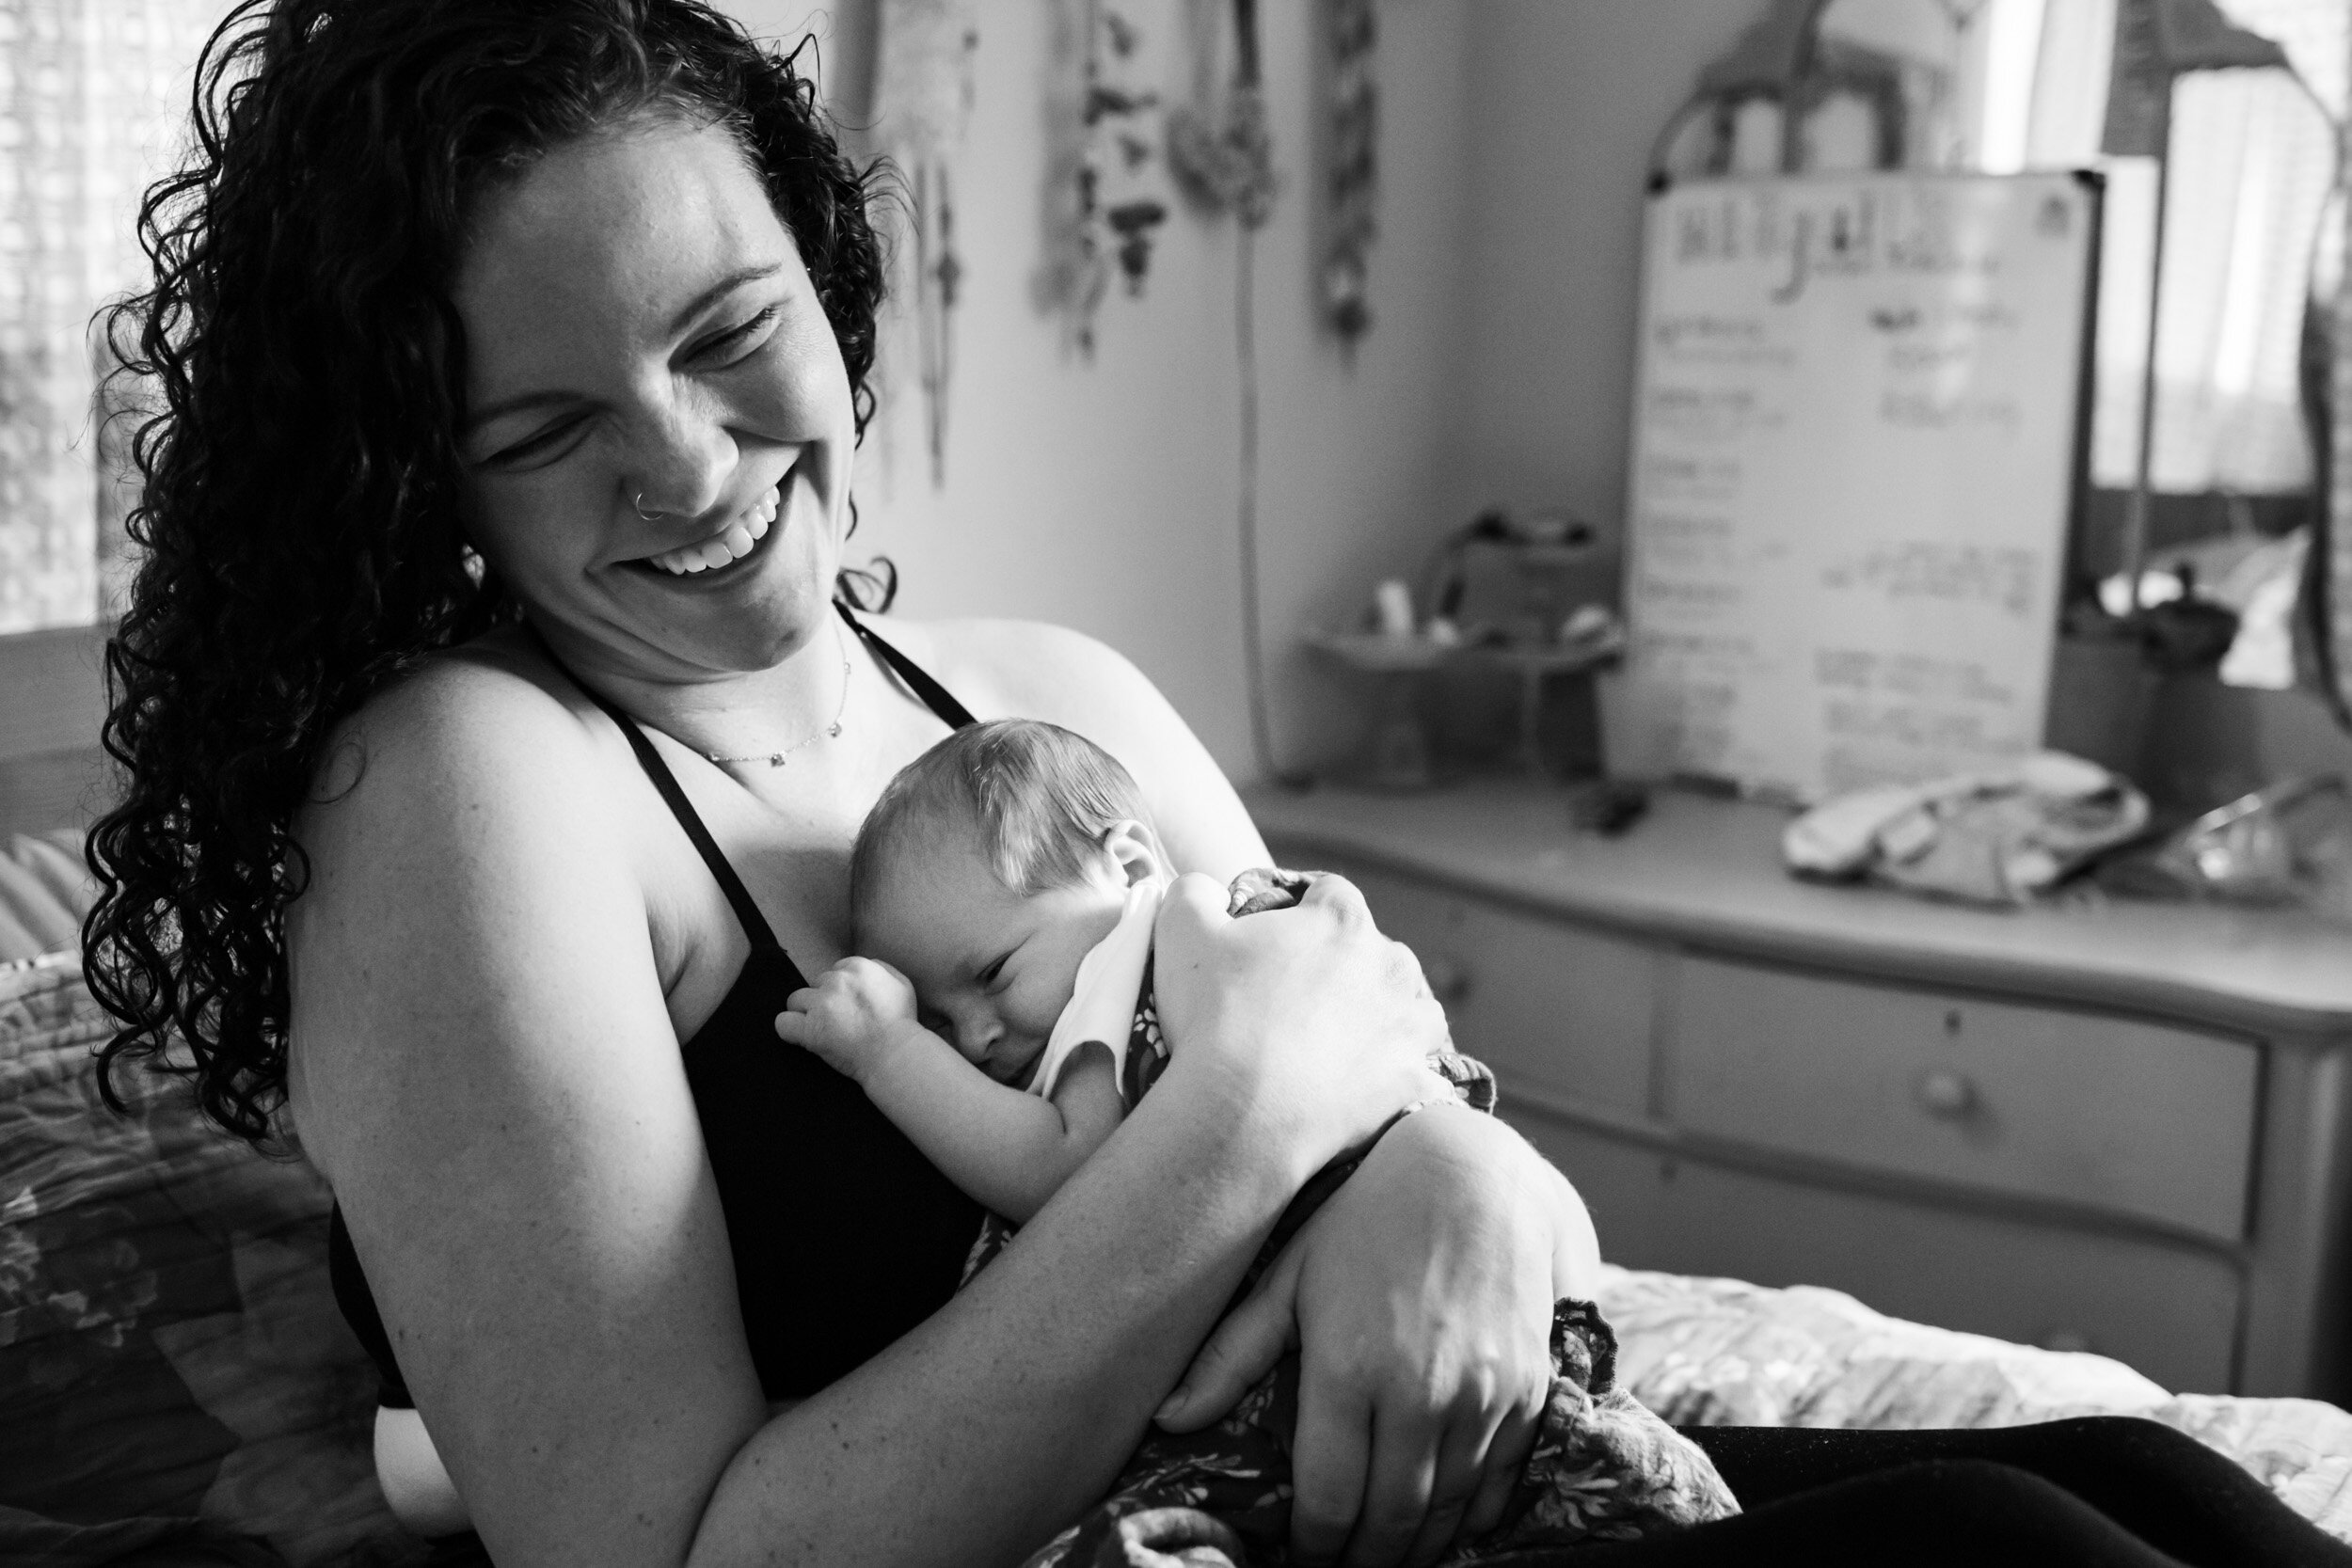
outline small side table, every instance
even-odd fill
[[[1366,764],[1355,784],[1385,792],[1406,793],[1427,790],[1437,783],[1428,734],[1419,707],[1420,684],[1436,670],[1470,664],[1512,672],[1518,679],[1515,757],[1530,778],[1546,778],[1537,741],[1544,681],[1554,675],[1584,673],[1614,660],[1622,649],[1622,638],[1580,644],[1443,644],[1424,636],[1314,632],[1303,639],[1309,649],[1339,665],[1374,677],[1378,695]]]

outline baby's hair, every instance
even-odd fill
[[[889,855],[914,847],[909,830],[946,821],[974,832],[991,868],[1006,887],[1025,896],[1079,882],[1109,830],[1122,820],[1149,821],[1138,789],[1129,772],[1106,752],[1073,732],[1044,721],[1015,719],[976,723],[956,731],[899,771],[882,791],[860,830],[852,853],[850,881],[853,921],[861,927],[866,907]]]

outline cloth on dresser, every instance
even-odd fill
[[[1536,1439],[1502,1528],[1448,1560],[1465,1565],[1502,1552],[1638,1536],[1735,1514],[1739,1507],[1704,1452],[1616,1386],[1614,1337],[1594,1303],[1564,1298],[1555,1308],[1550,1345],[1555,1373]],[[1165,1560],[1198,1568],[1236,1568],[1286,1561],[1291,1490],[1290,1447],[1296,1421],[1299,1365],[1295,1352],[1248,1393],[1223,1419],[1197,1433],[1150,1432],[1103,1502],[1031,1557],[1025,1568],[1120,1568]],[[1169,1059],[1152,993],[1147,916],[1138,974],[1118,1078],[1129,1106],[1149,1089]],[[1288,1207],[1248,1271],[1235,1300],[1247,1294],[1295,1233],[1364,1157],[1359,1151],[1319,1171]],[[1304,877],[1258,869],[1234,879],[1228,909],[1235,917],[1295,904],[1308,887]],[[1496,1098],[1495,1079],[1484,1065],[1446,1051],[1430,1061],[1467,1107],[1490,1112]],[[1012,1227],[992,1215],[966,1267],[967,1284],[1012,1238]],[[1157,911],[1157,892],[1129,904]],[[1083,968],[1073,1006],[1089,989]]]
[[[1783,860],[1796,874],[1833,879],[1866,879],[1927,895],[1997,905],[2024,904],[2106,850],[2138,836],[2149,823],[2150,802],[2126,778],[2062,752],[2040,752],[1989,772],[1959,775],[1920,784],[1870,786],[1833,799],[1793,820],[1783,833]]]

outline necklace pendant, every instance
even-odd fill
[[[837,721],[830,725],[825,733],[829,738],[837,738],[842,732],[842,724]]]

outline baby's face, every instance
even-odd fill
[[[1126,887],[1108,854],[1082,883],[1025,896],[1005,886],[964,834],[941,833],[930,846],[890,856],[862,914],[861,951],[900,970],[914,986],[925,1019],[964,1056],[1000,1082],[1023,1085],[1073,990],[1079,962],[1115,927],[1125,907]]]

